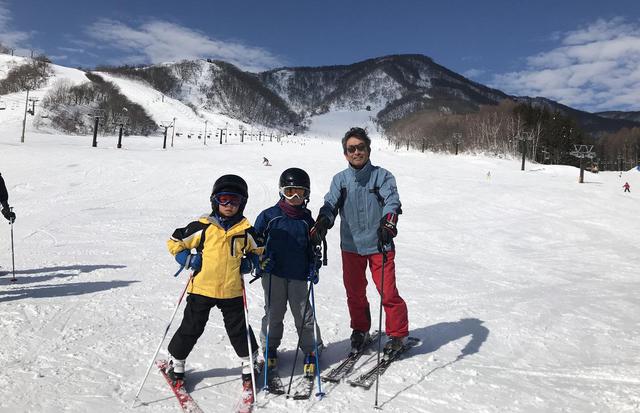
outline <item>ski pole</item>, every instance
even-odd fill
[[[313,316],[313,332],[315,352],[315,357],[316,371],[318,386],[318,393],[316,394],[316,398],[321,399],[325,394],[322,390],[320,372],[319,358],[317,336],[317,323],[315,306],[314,291],[314,285],[312,281],[310,287],[311,297],[311,301]]]
[[[379,317],[379,324],[378,331],[382,332],[382,311],[384,295],[384,282],[385,264],[387,260],[387,253],[383,245],[382,250],[382,256],[381,281],[380,294]],[[375,402],[374,406],[377,410],[378,406],[378,401],[379,379],[380,375],[379,373],[379,369],[376,369],[376,381]],[[380,364],[381,342],[382,338],[382,334],[380,333],[378,337],[378,342],[377,361],[378,365]]]
[[[306,295],[305,305],[304,309],[300,328],[298,331],[298,341],[296,347],[296,351],[292,368],[289,382],[287,392],[287,397],[289,397],[292,384],[293,378],[294,373],[297,362],[297,357],[299,352],[301,341],[302,331],[304,326],[304,322],[308,308],[309,300],[309,296],[312,288],[309,288]]]
[[[181,303],[189,285],[193,279],[195,270],[191,275],[186,284],[179,298],[172,315],[165,329],[161,339],[152,358],[148,368],[138,390],[132,403],[131,408],[134,406],[143,387],[154,364],[156,358],[173,321]]]
[[[255,404],[256,386],[256,380],[254,368],[253,356],[253,352],[251,344],[251,332],[248,319],[248,309],[244,279],[243,277],[241,280],[242,284],[243,296],[243,301],[245,321],[246,334],[247,338],[249,358],[251,375],[252,385],[254,396],[254,400],[252,404],[253,405]]]
[[[13,227],[14,219],[10,219],[11,237],[11,241],[12,261],[12,277],[9,282],[16,282],[17,280],[15,273],[15,269],[14,248],[14,244]],[[12,207],[11,207],[10,208],[11,213],[13,209]]]
[[[268,288],[267,301],[267,318],[265,346],[265,360],[266,368],[264,376],[264,384],[263,388],[267,393],[268,385],[268,379],[269,341],[270,330],[271,312],[271,304],[272,278],[272,274],[269,274]]]
[[[267,304],[267,313],[266,315],[267,319],[265,339],[265,362],[264,379],[263,390],[265,390],[265,398],[268,388],[268,383],[269,343],[270,330],[271,314],[271,304],[272,282],[272,275],[270,272],[268,275],[269,279],[268,283]],[[265,242],[265,252],[269,242],[270,234]],[[250,282],[250,283],[259,277],[256,270],[256,275]]]

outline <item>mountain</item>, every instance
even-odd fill
[[[535,107],[545,107],[551,111],[558,111],[574,119],[583,129],[596,135],[608,132],[614,132],[624,127],[640,127],[640,119],[634,121],[633,119],[621,117],[617,118],[613,117],[606,117],[596,113],[592,113],[575,109],[546,98],[540,97],[530,98],[532,97],[519,97],[513,96],[512,98],[518,102],[529,104]]]
[[[596,115],[606,118],[611,119],[622,120],[626,120],[635,122],[640,123],[640,111],[632,111],[628,112],[618,111],[607,111],[605,112],[597,112]]]
[[[431,58],[421,55],[393,55],[363,61],[349,65],[320,67],[282,68],[260,73],[257,75],[267,87],[286,101],[294,111],[306,115],[317,115],[332,111],[344,111],[375,110],[379,122],[385,124],[401,118],[419,110],[430,109],[454,112],[473,111],[483,104],[494,104],[508,96],[502,92],[471,81],[435,63]]]
[[[575,119],[582,128],[596,135],[628,127],[640,126],[640,112],[605,112],[598,114],[581,111],[542,97],[524,97],[512,96],[468,79],[436,63],[427,56],[415,54],[378,57],[347,65],[312,67],[285,67],[257,73],[246,72],[227,62],[210,60],[183,61],[149,66],[100,67],[96,69],[96,74],[119,87],[125,97],[150,111],[149,116],[157,123],[166,122],[176,117],[195,134],[202,134],[208,121],[218,129],[224,129],[233,123],[237,129],[265,128],[291,132],[309,127],[322,115],[334,113],[364,113],[366,118],[383,127],[417,112],[464,113],[477,111],[481,105],[495,105],[505,99],[547,108],[552,111],[559,111]],[[136,79],[134,85],[125,79]]]

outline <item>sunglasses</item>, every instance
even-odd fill
[[[284,187],[280,188],[281,193],[286,199],[291,200],[296,197],[300,199],[304,199],[308,198],[309,194],[309,189],[304,187],[288,186],[290,187]]]
[[[241,205],[244,199],[241,195],[234,193],[223,192],[214,195],[215,202],[220,205],[225,206],[229,205],[237,207]]]
[[[346,148],[348,153],[355,153],[356,151],[365,152],[367,148],[366,145],[367,144],[361,143],[357,145],[350,145]]]

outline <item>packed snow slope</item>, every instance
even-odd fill
[[[529,164],[522,173],[519,161],[467,155],[453,156],[392,150],[375,139],[371,161],[395,173],[403,205],[397,240],[397,275],[399,291],[408,304],[411,334],[424,342],[391,367],[380,379],[379,403],[386,412],[634,412],[640,411],[640,299],[640,251],[637,244],[640,172],[586,174],[586,184],[577,184],[577,168]],[[17,283],[11,285],[8,273],[0,277],[0,389],[0,412],[178,412],[178,403],[159,374],[153,369],[134,409],[129,408],[186,281],[186,274],[173,278],[177,266],[164,244],[173,230],[208,212],[210,190],[215,179],[225,173],[239,173],[249,182],[250,195],[246,215],[252,222],[260,211],[276,203],[278,177],[285,168],[296,166],[306,169],[312,178],[311,210],[316,214],[333,175],[346,166],[338,141],[299,137],[295,140],[201,145],[201,141],[176,136],[175,147],[162,150],[161,138],[128,137],[119,151],[115,137],[99,137],[99,148],[91,148],[91,137],[44,136],[28,130],[25,144],[19,144],[20,124],[3,125],[0,137],[0,171],[6,181],[17,219],[13,229]],[[219,311],[214,308],[206,331],[187,360],[188,388],[203,409],[209,412],[231,411],[241,392],[239,361],[228,342]],[[338,229],[329,231],[329,265],[323,268],[316,288],[317,316],[327,348],[321,359],[322,370],[330,369],[347,352],[350,329],[341,273]],[[374,392],[342,385],[323,384],[326,398],[301,402],[258,394],[259,412],[334,412],[369,411],[374,405]],[[281,352],[281,373],[287,377],[293,363],[296,335],[288,317]],[[258,282],[248,286],[251,325],[256,329],[263,314],[263,293]],[[0,271],[11,271],[11,229],[2,218],[0,230]],[[378,324],[378,296],[369,284],[374,327]],[[375,361],[375,353],[361,359],[361,371]],[[168,333],[170,338],[181,319],[181,310]],[[631,193],[622,193],[625,180],[631,184]],[[166,358],[166,340],[158,357]],[[266,156],[273,166],[261,165]],[[302,374],[299,361],[294,375]]]

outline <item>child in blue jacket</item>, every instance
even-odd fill
[[[265,298],[265,315],[262,320],[260,338],[270,370],[277,367],[277,350],[281,342],[284,328],[283,320],[289,303],[300,340],[300,348],[305,355],[304,373],[312,372],[315,360],[314,348],[313,315],[311,305],[308,301],[308,280],[317,283],[317,271],[319,263],[315,256],[309,237],[309,230],[315,223],[310,212],[306,207],[310,193],[310,179],[307,173],[299,168],[289,168],[282,173],[279,180],[280,192],[280,200],[276,205],[261,212],[257,218],[254,227],[256,234],[264,239],[265,251],[260,265]],[[318,349],[323,348],[319,328],[317,333]]]

